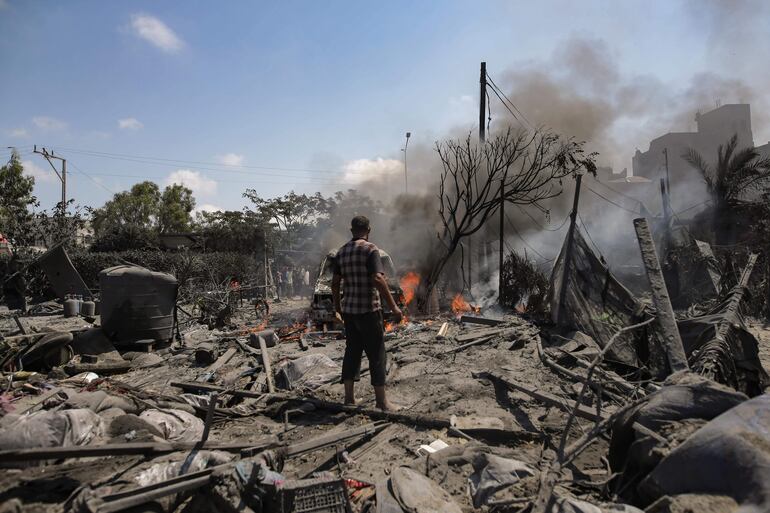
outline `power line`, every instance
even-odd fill
[[[582,225],[585,232],[589,239],[589,240],[599,255],[603,258],[603,256],[602,252],[591,236],[586,224],[582,219],[582,218],[578,212],[577,218],[578,217]]]
[[[641,204],[643,203],[639,200],[616,189],[599,180],[594,177],[594,181],[599,184],[612,191],[619,195],[636,202]]]
[[[571,214],[571,212],[567,214],[567,215],[560,225],[556,228],[547,228],[543,226],[530,214],[522,207],[516,203],[517,208],[530,218],[541,230],[555,232],[561,230],[569,219]]]
[[[533,125],[530,123],[526,117],[518,108],[507,96],[504,92],[494,81],[487,72],[487,77],[492,85],[493,89],[497,89],[514,109],[531,128],[534,129]]]
[[[258,173],[243,170],[231,169],[223,169],[200,166],[183,164],[187,169],[199,171],[209,171],[229,173],[240,174],[252,176],[256,175],[263,176],[286,177],[288,171],[281,173],[266,173],[262,172]],[[76,151],[75,153],[79,153],[85,155],[95,157],[132,162],[149,165],[175,168],[179,169],[181,164],[175,164],[167,162],[162,162],[107,155],[102,155],[85,153]],[[298,178],[313,180],[321,180],[326,178],[324,177],[301,176],[295,176]],[[71,152],[74,150],[66,150],[65,151]]]
[[[492,88],[491,88],[493,92],[498,98],[501,102],[502,104],[514,118],[522,127],[526,128],[526,126],[518,118],[508,106],[502,99],[494,87]]]
[[[528,243],[523,237],[515,226],[510,218],[506,212],[505,217],[509,224],[512,228],[519,239],[530,249],[539,256],[546,262],[553,260],[554,259],[548,259]]]
[[[346,182],[341,183],[337,182],[303,182],[294,180],[290,181],[254,181],[232,180],[215,180],[219,183],[232,183],[258,185],[272,184],[283,185],[289,184],[308,185],[319,185],[348,186],[355,185],[354,183]],[[132,174],[112,173],[95,173],[91,172],[90,174],[94,176],[103,176],[144,179],[155,181],[163,179],[162,177]]]
[[[627,208],[613,201],[587,186],[586,185],[586,189],[611,204],[621,209],[631,213],[637,215],[640,213]]]
[[[80,174],[84,176],[103,189],[112,194],[116,194],[116,193],[94,178],[77,166],[72,160],[68,159],[68,161],[76,170]]]
[[[198,169],[202,169],[215,171],[236,172],[251,174],[245,171],[237,171],[241,169],[247,169],[273,171],[309,173],[352,174],[371,174],[363,171],[350,171],[342,169],[337,170],[281,167],[262,166],[241,164],[226,164],[222,163],[176,159],[126,154],[122,153],[114,153],[63,147],[59,148],[63,150],[95,157],[146,163],[176,167],[180,165],[196,165]],[[217,166],[216,168],[200,167],[201,166]],[[285,174],[275,175],[276,176],[285,176]]]

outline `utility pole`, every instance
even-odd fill
[[[499,230],[499,271],[498,294],[498,302],[502,302],[503,294],[503,275],[504,253],[504,222],[505,216],[504,209],[505,203],[504,188],[507,175],[507,170],[502,179],[500,187],[500,207]]]
[[[62,206],[62,215],[66,215],[66,207],[67,203],[66,194],[66,159],[54,155],[53,151],[48,152],[43,146],[42,151],[37,150],[36,144],[34,146],[33,153],[41,154],[48,162],[61,182],[61,192],[62,196],[61,200]],[[61,172],[53,165],[52,159],[61,161]]]
[[[479,141],[482,145],[485,141],[485,126],[486,104],[486,62],[481,62],[480,69],[480,91],[479,124]],[[471,235],[468,238],[468,252],[469,256],[468,263],[468,269],[469,283],[472,283],[472,262],[473,254],[471,240]]]
[[[574,233],[576,226],[576,220],[578,212],[579,197],[582,179],[582,174],[577,174],[572,211],[570,215],[570,224],[562,263],[563,269],[557,307],[555,314],[553,317],[557,325],[562,325],[564,317],[564,303],[568,284],[573,245],[574,245]]]
[[[667,148],[664,148],[663,152],[664,156],[665,169],[666,175],[666,189],[670,196],[670,177],[668,161],[668,153]]]
[[[402,151],[404,152],[404,163],[405,185],[405,194],[408,194],[408,186],[407,163],[407,151],[409,139],[411,135],[411,132],[406,132],[406,140],[405,145]]]
[[[485,143],[485,131],[486,109],[486,88],[487,84],[486,79],[487,74],[486,71],[486,62],[481,62],[480,69],[480,97],[479,120],[479,143]]]

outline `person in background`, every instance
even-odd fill
[[[291,299],[295,296],[294,286],[293,273],[291,268],[287,267],[285,269],[285,273],[286,295],[287,299]]]
[[[277,273],[276,271],[276,283],[277,299],[280,300],[281,296],[284,295],[284,288],[282,272],[278,271]]]
[[[309,270],[303,268],[302,273],[302,283],[305,290],[306,296],[311,299],[313,295],[312,290],[310,286],[310,275]]]
[[[386,280],[382,263],[377,246],[369,241],[370,222],[365,216],[357,216],[351,220],[352,239],[339,249],[332,263],[333,269],[332,289],[335,311],[343,317],[346,334],[346,346],[343,360],[342,373],[346,404],[355,404],[354,379],[359,374],[362,356],[365,351],[369,363],[371,383],[374,388],[376,407],[386,411],[394,409],[386,397],[385,387],[386,367],[386,357],[381,297],[387,301],[396,323],[400,322],[402,314],[391,293]]]

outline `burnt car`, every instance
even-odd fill
[[[311,304],[311,319],[317,326],[332,325],[338,322],[335,316],[331,287],[333,275],[332,261],[336,254],[336,250],[327,254],[322,261]],[[401,308],[405,306],[404,294],[397,279],[395,267],[389,254],[380,249],[379,254],[390,290],[397,305]],[[390,322],[392,315],[388,304],[383,299],[382,303],[384,322]]]

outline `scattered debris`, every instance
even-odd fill
[[[3,372],[0,465],[15,470],[0,477],[5,502],[54,511],[311,511],[390,512],[530,511],[544,513],[665,512],[707,503],[765,510],[770,505],[768,435],[764,421],[768,416],[766,356],[740,310],[758,257],[751,254],[735,287],[697,315],[674,310],[649,228],[642,218],[635,223],[651,294],[638,297],[620,283],[573,223],[552,274],[548,294],[553,322],[537,319],[529,308],[487,309],[470,303],[454,290],[453,310],[408,318],[387,328],[387,388],[395,407],[384,411],[367,402],[345,405],[340,373],[346,343],[343,325],[330,321],[323,293],[309,302],[285,297],[260,311],[244,299],[257,289],[249,286],[221,287],[180,300],[175,277],[128,265],[103,270],[99,301],[79,304],[79,315],[65,316],[66,302],[23,316],[10,312],[0,342],[0,366]],[[413,300],[421,280],[412,272],[399,283],[407,303]],[[373,396],[365,365],[357,375],[359,397]]]

